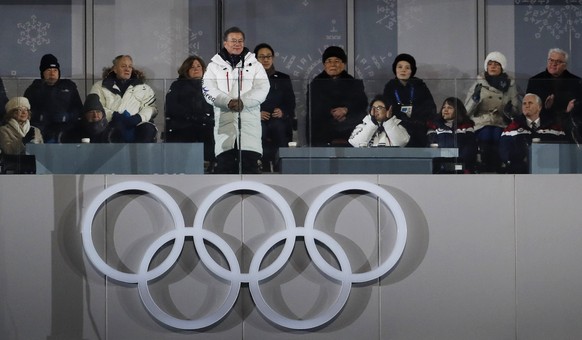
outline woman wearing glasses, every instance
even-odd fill
[[[40,130],[30,125],[30,103],[26,97],[13,97],[6,103],[5,108],[6,112],[4,125],[0,126],[0,150],[2,154],[11,154],[13,155],[25,153],[25,144],[30,143],[38,144],[43,143],[43,139]]]
[[[410,137],[406,129],[400,124],[401,120],[392,114],[392,105],[382,96],[378,95],[371,101],[369,114],[365,116],[362,123],[356,126],[348,141],[352,146],[357,147],[382,146],[406,146],[409,141]]]

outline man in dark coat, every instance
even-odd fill
[[[367,111],[367,98],[362,80],[357,80],[345,71],[345,65],[347,61],[347,56],[342,48],[335,46],[329,46],[322,55],[322,60],[325,70],[315,77],[310,84],[307,94],[307,110],[306,135],[308,143],[312,146],[350,146],[348,140],[355,127],[361,122]]]
[[[78,120],[81,109],[83,105],[75,83],[68,79],[61,79],[60,65],[56,57],[51,54],[47,54],[42,57],[39,69],[41,75],[41,79],[37,79],[24,91],[24,97],[29,99],[31,106],[31,124],[41,130],[45,143],[56,143],[60,141],[61,134],[68,129]]]

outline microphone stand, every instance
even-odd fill
[[[241,56],[241,66],[235,68],[238,70],[237,89],[237,97],[238,119],[238,137],[237,135],[239,158],[239,175],[242,175],[242,144],[241,140],[242,134],[242,121],[241,117],[242,109],[241,92],[242,80],[244,65],[245,59],[244,61],[244,56]]]

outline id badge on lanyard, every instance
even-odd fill
[[[412,110],[413,108],[412,104],[414,97],[414,87],[411,87],[410,94],[410,105],[402,105],[402,103],[399,95],[397,90],[393,91],[395,92],[395,96],[399,104],[401,104],[400,112],[405,114],[410,118],[412,114]]]
[[[402,105],[400,111],[405,114],[410,118],[412,113],[412,110],[413,106],[411,105],[405,105],[407,106]]]

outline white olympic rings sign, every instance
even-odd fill
[[[82,239],[85,252],[93,265],[103,274],[117,281],[138,285],[139,294],[144,305],[151,315],[164,324],[179,329],[191,330],[205,328],[218,322],[230,311],[237,300],[242,283],[248,283],[253,301],[262,315],[273,323],[291,329],[310,329],[323,325],[339,313],[347,301],[353,283],[360,283],[375,280],[381,277],[393,268],[403,253],[407,239],[407,226],[404,212],[397,200],[389,193],[381,187],[371,183],[360,181],[352,181],[336,184],[323,191],[314,201],[307,213],[304,227],[297,226],[290,206],[281,195],[269,186],[257,182],[243,181],[228,183],[212,191],[201,204],[195,216],[193,227],[186,227],[183,216],[176,201],[164,190],[153,184],[137,181],[129,181],[113,185],[102,192],[90,203],[82,220]],[[174,223],[174,229],[167,232],[154,241],[144,253],[137,273],[128,273],[117,270],[108,265],[97,252],[92,237],[93,221],[100,207],[112,196],[128,190],[143,191],[151,195],[168,210]],[[316,216],[325,203],[335,195],[350,190],[360,190],[374,194],[389,208],[396,222],[396,235],[392,248],[386,259],[375,268],[367,272],[353,273],[347,254],[332,237],[314,228]],[[279,209],[285,224],[285,229],[272,235],[258,248],[251,261],[248,273],[242,273],[235,253],[226,241],[213,232],[203,229],[203,222],[212,205],[229,193],[242,190],[250,190],[264,195]],[[165,274],[177,261],[181,253],[186,237],[192,237],[201,262],[214,274],[230,283],[230,289],[222,305],[216,310],[199,319],[191,320],[179,319],[168,314],[157,305],[149,290],[148,282]],[[329,308],[313,318],[298,320],[288,318],[275,311],[265,300],[260,289],[260,282],[271,277],[284,267],[291,256],[297,236],[303,237],[306,245],[307,251],[315,266],[329,277],[341,283],[339,295]],[[156,268],[148,269],[158,249],[172,241],[173,245],[169,254]],[[225,269],[210,256],[204,243],[206,241],[213,244],[224,256],[230,269]],[[340,269],[336,269],[323,258],[316,247],[316,240],[324,244],[337,259]],[[265,268],[261,268],[261,264],[270,249],[285,239],[282,251],[275,260]]]

